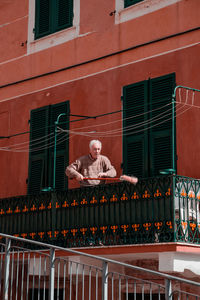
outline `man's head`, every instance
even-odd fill
[[[91,156],[93,157],[91,158],[97,159],[101,152],[102,144],[99,140],[91,140],[89,144],[90,152]]]

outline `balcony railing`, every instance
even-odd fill
[[[89,299],[94,300],[150,299],[158,299],[175,300],[177,299],[200,300],[200,283],[196,281],[185,279],[162,273],[156,270],[152,270],[115,260],[85,253],[72,249],[60,247],[39,242],[11,236],[0,233],[2,239],[0,243],[0,299],[6,300],[29,299],[47,299],[52,300],[57,299],[84,300]],[[33,248],[37,249],[36,252]]]
[[[67,247],[81,247],[100,244],[109,245],[139,244],[166,242],[175,242],[179,241],[200,244],[200,180],[193,179],[181,176],[172,175],[168,176],[163,175],[158,177],[143,179],[135,186],[126,182],[122,182],[94,187],[88,187],[70,190],[62,192],[47,192],[36,195],[32,195],[2,199],[0,209],[0,232],[39,241],[48,242]]]

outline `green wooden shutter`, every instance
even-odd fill
[[[68,164],[69,155],[68,151],[69,147],[68,133],[64,132],[65,133],[57,133],[56,154],[57,152],[56,159],[56,183],[55,181],[56,190],[62,190],[67,189],[67,178],[65,174],[65,169]],[[60,117],[59,122],[59,126],[63,129],[69,129],[69,101],[64,101],[66,102],[59,103],[51,106],[50,120],[50,124],[51,132],[55,133],[55,121],[57,121],[58,116],[63,113],[67,113],[65,114],[67,115]],[[54,166],[53,161],[54,163],[54,143],[53,146],[49,148],[50,152],[50,162],[49,181],[51,186],[53,186],[53,175],[54,169],[53,171]]]
[[[55,0],[56,4],[55,25],[55,31],[58,31],[65,28],[72,26],[73,14],[73,0]]]
[[[144,81],[138,83],[126,86],[123,89],[123,171],[125,174],[134,175],[140,177],[147,176],[148,172],[148,141],[147,128],[145,122],[147,121],[148,115],[146,114],[147,108],[147,96],[148,82]]]
[[[52,11],[51,4],[51,0],[36,0],[35,13],[35,39],[42,37],[51,33],[51,9]]]
[[[28,193],[31,194],[39,193],[43,187],[47,186],[48,182],[47,183],[48,165],[47,163],[48,159],[48,142],[47,138],[48,134],[48,129],[49,107],[47,106],[37,109],[31,111],[30,128],[30,145],[29,150],[30,148],[29,161],[29,170],[28,189]]]
[[[28,194],[35,194],[40,193],[40,192],[42,189],[44,174],[44,164],[45,164],[43,156],[39,156],[35,157],[33,155],[30,161],[29,177],[28,184]]]
[[[150,117],[152,121],[151,126],[149,133],[150,161],[150,175],[154,176],[159,174],[159,170],[165,169],[172,168],[172,118],[172,96],[175,85],[175,74],[171,74],[164,76],[150,80],[150,108],[151,112]],[[154,123],[155,117],[157,119]]]
[[[63,29],[66,28],[71,27],[73,22],[73,0],[36,0],[35,17],[35,39],[40,38],[42,37]]]
[[[132,5],[136,4],[136,3],[144,1],[145,0],[124,0],[124,6],[125,8]]]

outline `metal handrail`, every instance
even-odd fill
[[[158,271],[155,271],[140,267],[131,265],[126,263],[124,263],[110,259],[101,257],[102,256],[93,255],[83,252],[75,250],[68,248],[64,248],[59,246],[55,246],[50,244],[40,242],[26,239],[5,234],[0,233],[0,236],[5,237],[3,238],[29,243],[40,246],[49,248],[53,250],[58,250],[71,253],[82,256],[95,259],[102,261],[101,262],[114,264],[118,265],[134,270],[146,272],[150,274],[159,276],[169,280],[174,280],[188,284],[194,285],[200,287],[200,283],[193,281],[174,276],[162,273]]]
[[[188,87],[180,85],[176,86],[174,89],[173,96],[171,97],[175,98],[176,96],[176,92],[178,88],[183,88],[189,90],[200,92],[200,90],[198,89]]]
[[[187,89],[185,90],[190,90],[194,92],[200,92],[200,90],[198,89],[188,87],[180,85],[179,85],[175,87],[172,95],[172,169],[175,169],[175,164],[176,166],[175,161],[175,109],[176,95],[176,91],[180,88]]]

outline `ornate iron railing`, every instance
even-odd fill
[[[129,244],[137,244],[182,241],[200,244],[200,180],[193,179],[180,176],[170,175],[144,179],[135,186],[129,183],[122,182],[94,187],[88,187],[70,190],[63,192],[47,192],[32,196],[26,196],[1,199],[0,214],[0,232],[41,241],[49,242],[68,247],[79,247],[102,244],[106,245]]]
[[[175,241],[183,241],[195,243],[200,243],[200,180],[197,180],[186,177],[180,176],[176,176],[175,179],[174,203],[175,205]]]

